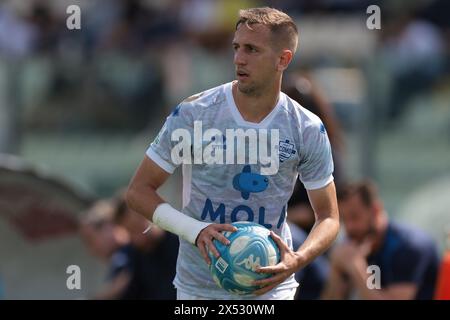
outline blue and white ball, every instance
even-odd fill
[[[231,242],[228,246],[224,245],[218,240],[213,241],[221,257],[217,258],[209,251],[209,256],[211,260],[210,270],[213,278],[217,285],[233,294],[244,295],[250,295],[260,287],[252,285],[252,281],[268,278],[272,274],[258,273],[254,271],[259,267],[276,265],[280,260],[280,255],[278,247],[270,236],[270,231],[264,227],[258,224],[250,222],[236,222],[231,224],[238,229],[236,232],[223,232],[224,236]]]

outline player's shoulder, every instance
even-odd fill
[[[427,251],[431,249],[435,248],[436,244],[433,238],[427,233],[421,229],[411,225],[405,223],[391,222],[389,225],[389,233],[393,235],[392,238],[397,239],[398,242],[409,248],[416,250],[423,251]]]
[[[290,114],[291,118],[298,122],[299,126],[301,130],[315,130],[323,132],[325,128],[321,119],[317,115],[312,112],[295,100],[291,98],[287,95],[283,93],[286,98],[285,110]]]
[[[198,93],[192,95],[183,100],[177,107],[179,110],[183,109],[184,111],[195,112],[200,112],[205,109],[213,106],[218,105],[225,101],[226,97],[225,90],[226,83],[221,85],[217,86]]]

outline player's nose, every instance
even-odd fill
[[[234,56],[234,64],[237,65],[241,66],[246,64],[246,60],[243,53],[239,50],[236,50]]]

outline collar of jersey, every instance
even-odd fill
[[[277,104],[274,108],[263,120],[258,123],[246,121],[242,116],[236,105],[232,92],[232,86],[233,82],[226,83],[225,89],[227,101],[232,115],[237,124],[240,125],[252,127],[257,128],[266,128],[270,123],[284,103],[285,99],[284,95],[281,91],[279,97]]]

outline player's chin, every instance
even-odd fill
[[[245,94],[249,94],[253,92],[254,92],[254,85],[249,81],[240,81],[238,78],[238,83],[237,83],[239,91],[240,91]]]
[[[241,90],[246,90],[246,89],[249,85],[248,81],[245,78],[245,80],[240,78],[239,76],[237,79],[237,85],[239,89],[239,90],[243,91]]]

